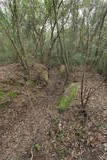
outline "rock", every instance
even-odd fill
[[[61,65],[59,69],[59,72],[62,77],[65,73],[66,71],[66,69],[65,65]]]
[[[77,83],[72,83],[70,84],[69,85],[69,86],[65,88],[65,90],[63,94],[60,98],[58,102],[58,108],[60,112],[62,112],[69,108],[71,103],[74,101],[77,95],[78,91],[80,87],[81,86]]]
[[[49,77],[48,70],[46,66],[42,64],[38,63],[35,64],[30,67],[30,74],[31,80],[35,80],[33,81],[39,80],[46,81],[44,82],[48,83]]]

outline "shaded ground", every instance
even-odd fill
[[[21,75],[19,67],[13,64],[8,66],[0,67],[0,84],[0,88],[7,92],[16,92],[17,96],[6,101],[4,105],[0,109],[0,160],[87,160],[106,160],[107,156],[106,151],[107,153],[107,84],[105,83],[97,90],[95,95],[91,99],[89,104],[87,108],[87,116],[84,125],[80,123],[84,116],[79,113],[80,108],[79,101],[79,95],[77,98],[70,108],[70,109],[61,114],[58,113],[57,106],[57,100],[63,89],[64,81],[58,74],[58,72],[54,70],[50,72],[50,82],[48,86],[43,88],[36,86],[33,84],[24,84],[20,77]],[[100,84],[102,80],[98,74],[87,72],[86,79],[86,86],[92,87],[96,87]],[[81,70],[77,70],[75,76],[75,81],[78,81],[80,84],[81,76]],[[11,82],[7,82],[9,76],[6,75],[10,75],[16,76],[15,71],[17,71],[17,83],[10,78]],[[4,79],[6,80],[4,84]]]

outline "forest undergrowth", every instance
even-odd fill
[[[84,85],[93,88],[99,86],[100,82],[104,82],[102,84],[91,97],[88,104],[86,109],[86,113],[81,113],[80,100],[80,89],[75,99],[65,111],[60,113],[57,107],[57,103],[60,96],[62,95],[64,87],[64,80],[61,76],[56,68],[49,70],[49,83],[46,85],[32,83],[32,81],[24,82],[21,75],[23,75],[16,63],[11,65],[0,67],[0,77],[2,77],[0,80],[0,160],[106,160],[107,158],[107,84],[100,75],[94,72],[87,70],[85,77],[85,81]],[[71,73],[68,83],[76,83],[81,84],[81,80],[82,70],[78,67],[75,72],[77,74]],[[14,69],[19,73],[18,77],[14,77],[14,74],[12,75]],[[6,76],[10,71],[12,78]]]

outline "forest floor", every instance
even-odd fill
[[[13,65],[0,66],[0,95],[1,99],[0,104],[0,160],[106,160],[107,158],[107,82],[102,83],[102,84],[91,98],[86,110],[87,110],[87,115],[85,119],[84,124],[81,124],[81,120],[85,117],[80,114],[80,101],[79,94],[69,109],[62,113],[59,113],[57,107],[57,101],[63,90],[64,83],[64,79],[60,77],[58,72],[54,69],[49,72],[50,83],[45,87],[36,86],[36,85],[28,83],[29,84],[24,84],[20,78],[16,77],[16,81],[11,81],[11,77],[8,82],[9,75],[16,76],[19,69],[18,65],[12,64]],[[96,88],[104,80],[101,76],[93,72],[87,71],[85,84],[88,87]],[[75,73],[75,80],[71,77],[71,82],[75,81],[80,84],[81,80],[81,69],[77,69]]]

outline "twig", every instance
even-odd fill
[[[34,155],[33,151],[33,147],[31,147],[31,159],[29,160],[33,160]]]
[[[84,84],[84,72],[83,72],[81,84],[81,106],[84,107],[84,101],[83,96]]]

